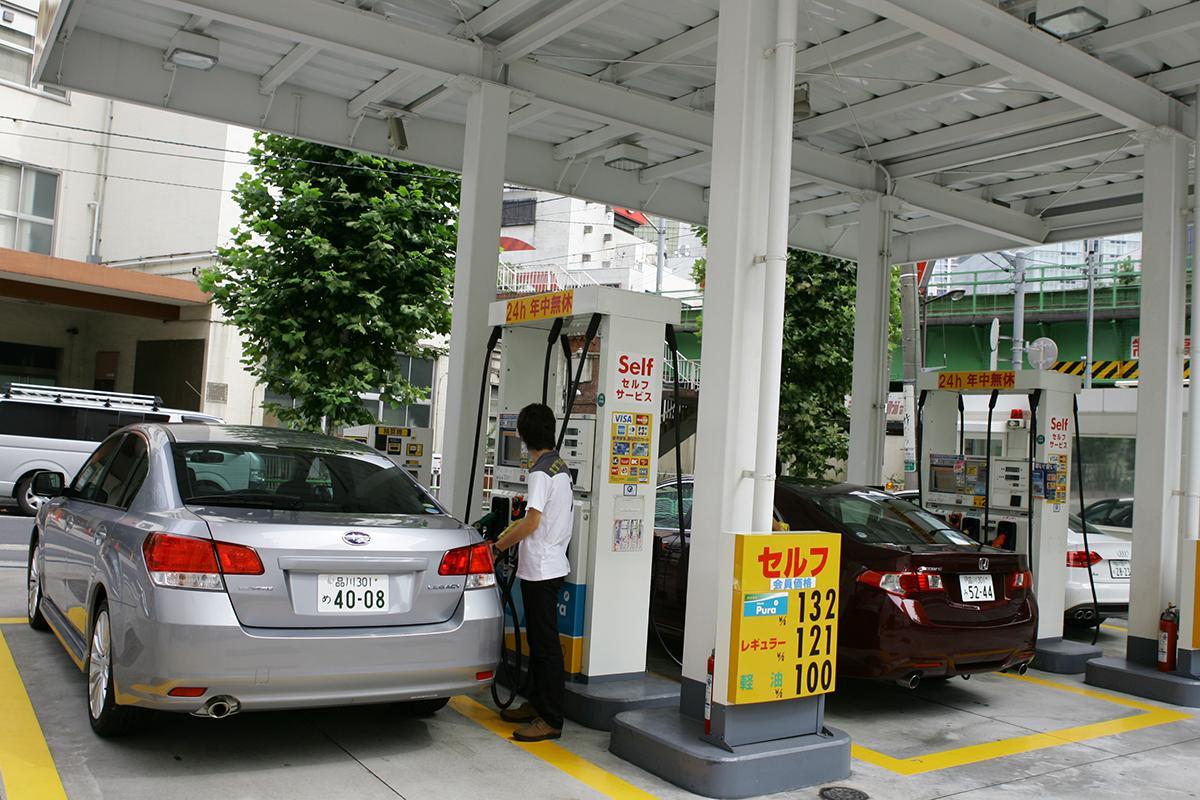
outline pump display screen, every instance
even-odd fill
[[[526,458],[523,444],[517,432],[511,429],[500,429],[501,436],[499,450],[500,454],[499,465],[518,467],[524,466]]]
[[[930,468],[931,486],[931,490],[935,492],[952,494],[958,492],[958,480],[953,466],[939,466],[935,465]]]

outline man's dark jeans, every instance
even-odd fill
[[[558,613],[557,606],[563,578],[540,581],[521,580],[521,591],[526,623],[526,635],[529,646],[532,686],[529,700],[544,721],[558,730],[563,727],[563,700],[565,675],[557,622]]]

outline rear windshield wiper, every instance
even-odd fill
[[[268,508],[297,509],[303,502],[302,498],[290,496],[248,492],[244,493],[232,492],[220,494],[197,495],[183,499],[186,504],[192,504],[230,506],[238,507],[247,506]]]

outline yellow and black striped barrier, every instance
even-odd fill
[[[1139,360],[1104,360],[1093,362],[1092,367],[1092,375],[1093,381],[1113,382],[1139,380]],[[1080,377],[1084,376],[1086,361],[1061,361],[1055,363],[1052,369],[1059,372]],[[1183,377],[1190,380],[1190,362],[1185,360]]]

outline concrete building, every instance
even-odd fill
[[[499,281],[501,291],[540,291],[560,286],[600,284],[636,291],[656,291],[657,285],[658,230],[662,227],[665,258],[661,287],[663,292],[686,294],[697,291],[690,274],[696,259],[704,256],[704,247],[693,225],[645,215],[641,212],[546,192],[508,187],[504,194],[501,234],[502,251]]]
[[[233,422],[260,422],[262,391],[240,365],[241,341],[195,284],[195,273],[213,262],[214,251],[237,221],[238,210],[229,191],[242,171],[251,131],[161,110],[33,84],[31,73],[38,7],[36,0],[6,0],[0,4],[0,180],[0,382],[21,381],[161,395],[168,405],[213,413]]]

